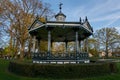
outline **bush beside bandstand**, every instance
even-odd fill
[[[84,64],[36,64],[26,63],[14,62],[10,62],[8,69],[9,71],[22,76],[35,77],[50,78],[82,78],[86,77],[99,76],[107,74],[113,73],[117,71],[116,63],[111,62],[109,63],[100,63]]]

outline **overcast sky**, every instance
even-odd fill
[[[59,4],[60,2],[63,3],[62,7],[62,11],[67,17],[66,16],[66,21],[79,21],[79,18],[82,17],[84,19],[86,15],[88,18],[88,19],[94,30],[101,29],[103,27],[115,27],[120,30],[120,0],[43,0],[43,2],[46,2],[51,4],[51,7],[55,13],[58,13],[59,11]]]

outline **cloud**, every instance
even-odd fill
[[[93,7],[91,4],[92,8],[91,6],[91,10],[90,8],[89,11],[88,15],[98,16],[103,15],[107,13],[111,13],[112,12],[120,9],[119,0],[113,0],[115,1],[111,0],[103,0],[99,3],[96,1],[97,2],[93,3],[97,5],[93,5]]]
[[[120,19],[120,14],[119,10],[120,12],[120,7],[119,0],[113,0],[115,1],[111,0],[100,0],[100,2],[99,2],[92,0],[93,2],[93,4],[88,5],[90,6],[86,5],[82,5],[81,7],[81,5],[77,7],[76,7],[73,9],[74,11],[68,14],[72,14],[73,16],[73,18],[75,18],[79,16],[80,18],[80,16],[83,17],[88,16],[92,22],[100,21],[104,21],[108,20],[106,21],[114,20],[118,20],[119,17]]]
[[[120,27],[115,27],[119,33],[120,33]]]
[[[111,25],[120,19],[115,19],[108,22],[108,23],[103,26],[103,27],[107,27]],[[113,27],[113,26],[112,25],[112,27]]]
[[[120,11],[119,13],[120,9],[119,0],[114,0],[116,1],[111,0],[107,0],[106,2],[102,4],[102,3],[99,5],[95,7],[97,8],[93,8],[91,13],[87,14],[90,15],[92,15],[94,12],[94,16],[91,17],[94,17],[90,20],[94,22],[99,21],[108,21],[108,23],[103,26],[108,26],[115,23],[116,21],[120,19]]]
[[[120,31],[120,27],[115,27],[116,29]]]
[[[98,18],[94,18],[90,20],[93,22],[100,21],[109,21],[113,20],[111,21],[120,19],[120,12],[116,12],[116,13],[109,14],[101,16],[99,16]]]

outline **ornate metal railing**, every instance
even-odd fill
[[[88,59],[89,58],[88,53],[84,52],[78,53],[77,54],[73,53],[59,53],[51,54],[48,56],[47,52],[41,52],[39,53],[33,53],[32,55],[32,59],[35,60],[81,60]]]

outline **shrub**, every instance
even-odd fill
[[[112,71],[112,73],[117,71],[117,68],[115,63],[102,63],[86,64],[33,64],[14,62],[10,62],[9,67],[10,68],[8,68],[10,72],[16,73],[16,74],[24,76],[39,77],[43,77],[58,78],[79,78],[86,77],[97,76],[101,75],[110,74]]]

